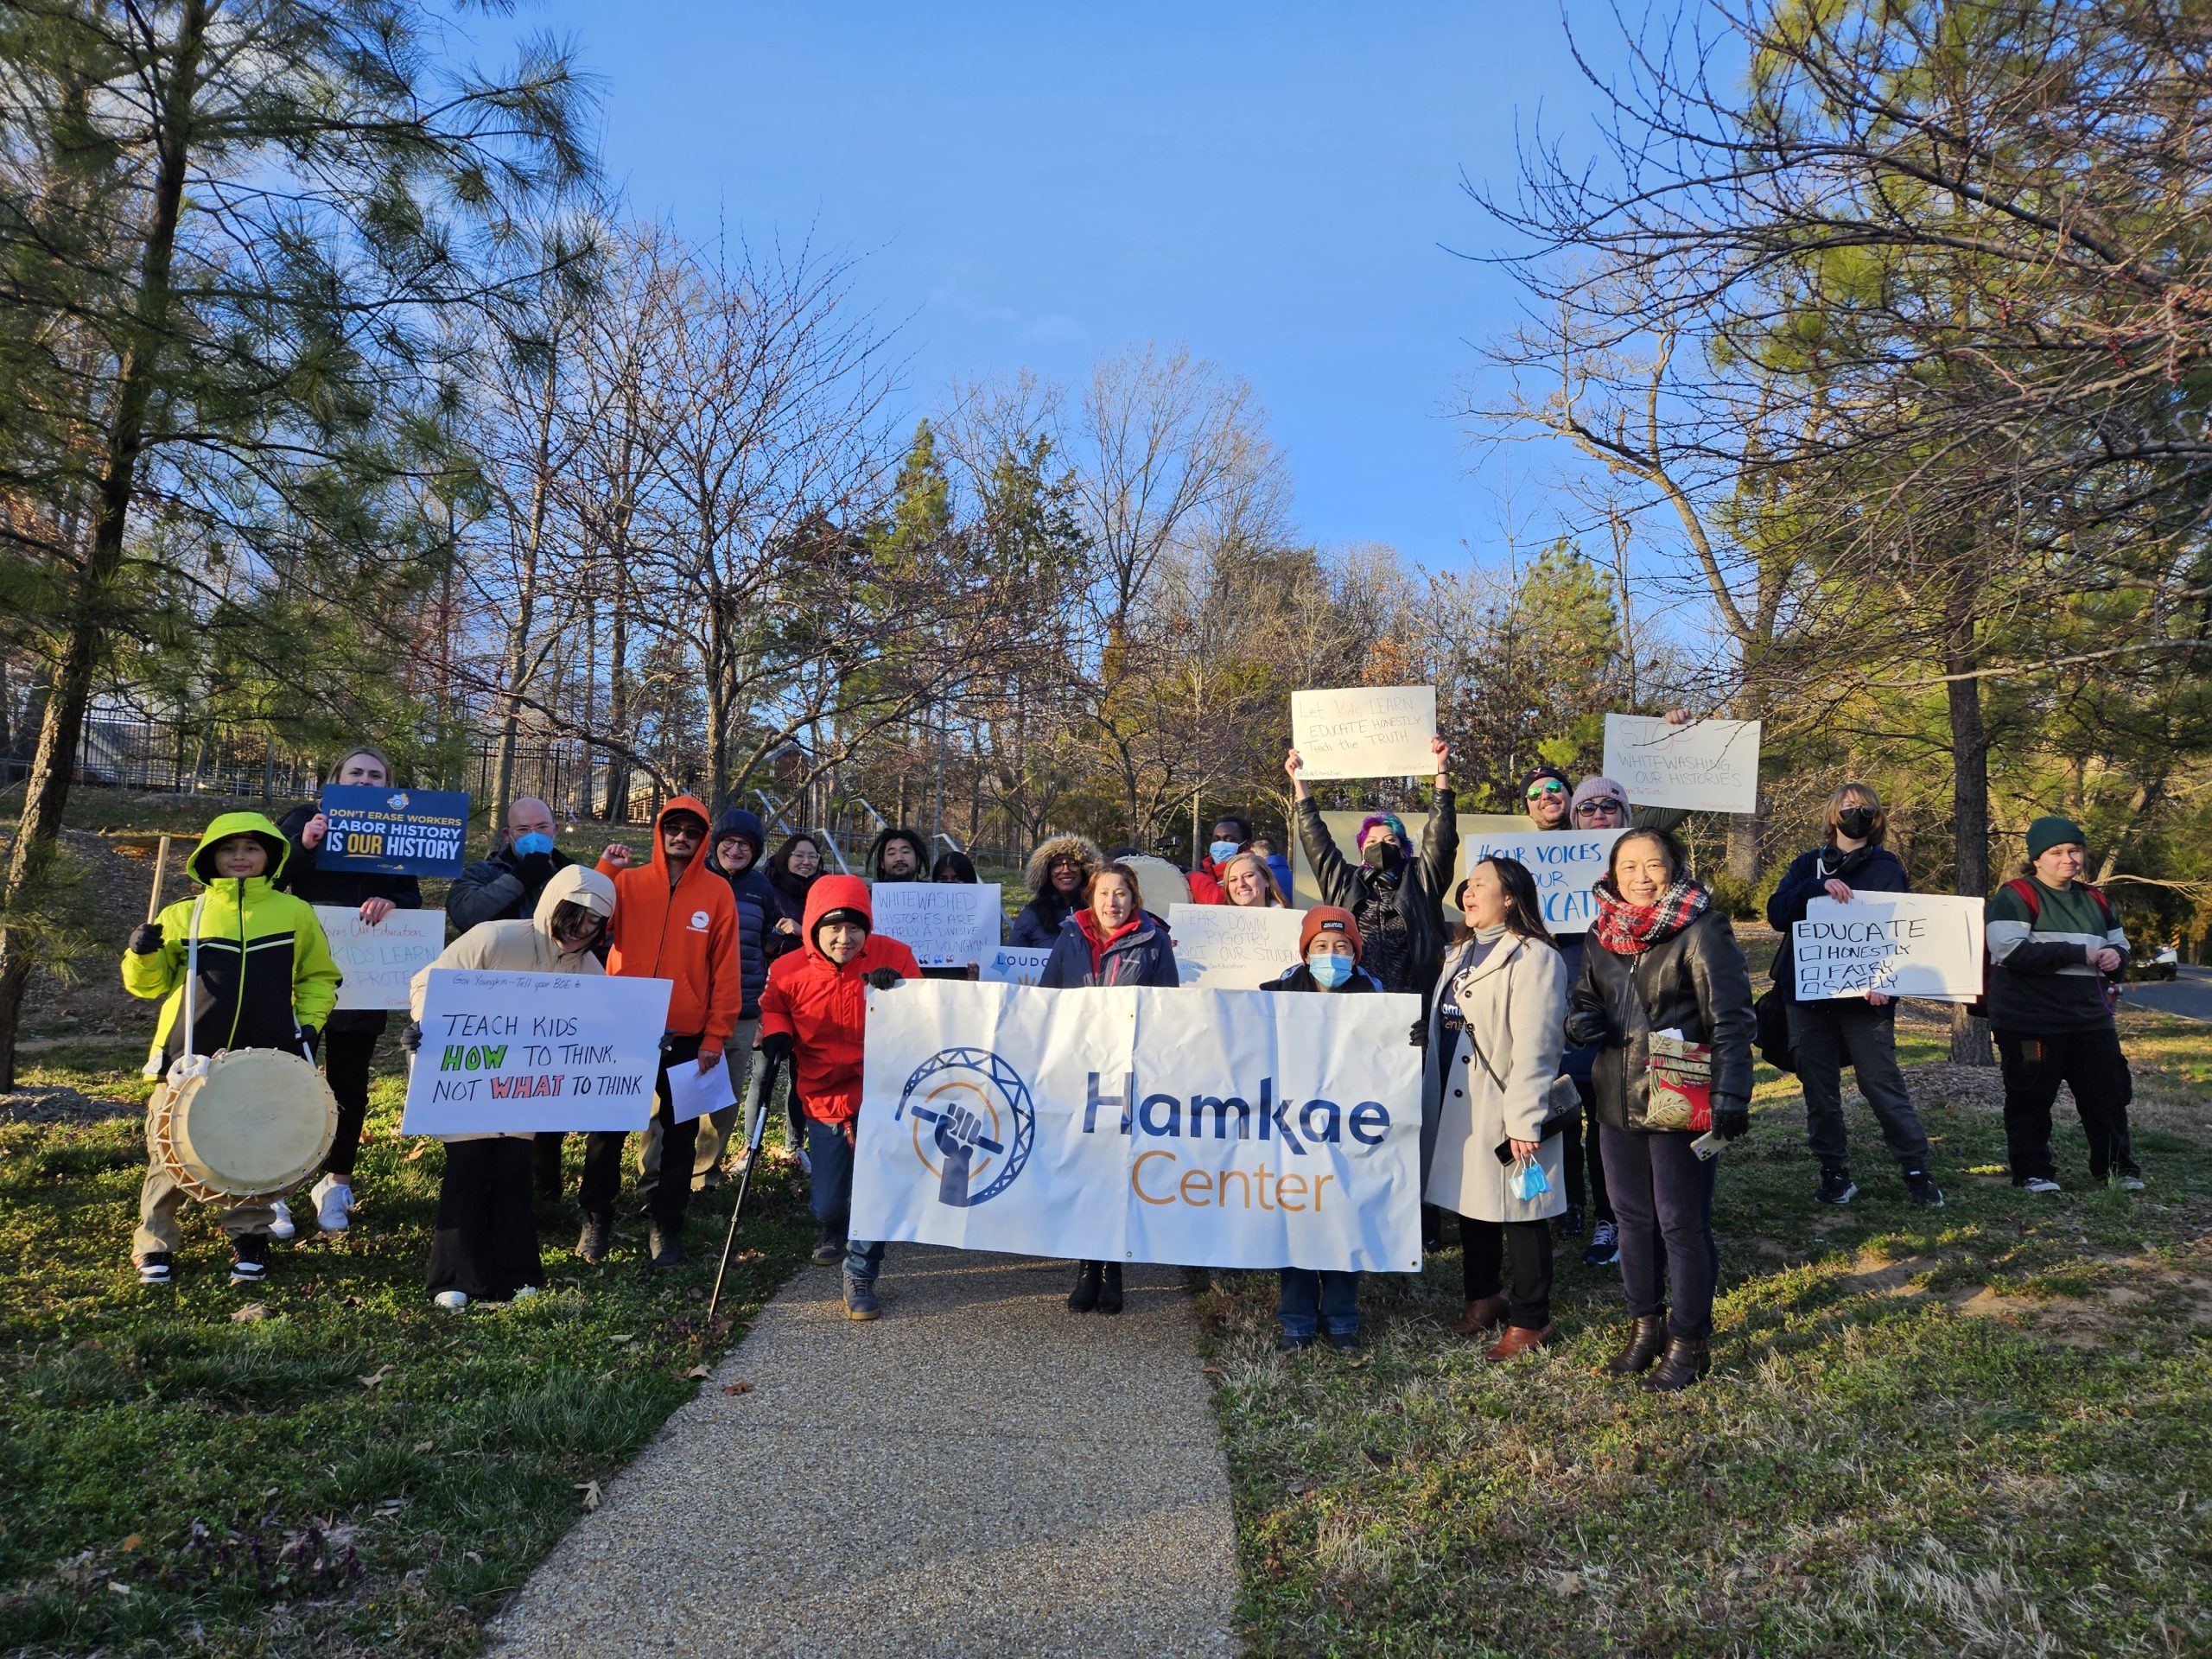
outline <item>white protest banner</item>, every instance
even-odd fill
[[[1707,719],[1676,727],[1660,718],[1609,714],[1605,719],[1604,773],[1624,785],[1631,804],[1746,814],[1757,811],[1761,722]]]
[[[412,1065],[401,1131],[429,1135],[531,1131],[638,1130],[645,1128],[653,1108],[659,1047],[672,986],[669,980],[433,968],[428,979],[421,1046]]]
[[[874,883],[871,892],[874,931],[906,944],[922,967],[962,967],[988,962],[999,947],[1002,911],[1000,885],[887,881]]]
[[[1252,908],[1194,905],[1173,905],[1167,918],[1181,986],[1214,990],[1258,988],[1298,964],[1301,912],[1287,908]]]
[[[1436,732],[1436,693],[1433,686],[1389,688],[1350,688],[1296,691],[1292,694],[1293,745],[1300,753],[1302,776],[1308,781],[1432,775],[1437,768],[1430,744]]]
[[[982,963],[981,982],[1031,986],[1038,984],[1045,966],[1052,954],[1051,947],[1026,947],[1000,946]]]
[[[1084,1259],[1217,1266],[1409,1272],[1420,1268],[1421,1055],[1405,1041],[1419,1001],[1407,995],[1300,995],[1120,988],[1065,990],[926,981],[870,994],[850,1228],[853,1236]]]
[[[1847,904],[1822,896],[1809,900],[1805,918],[1793,925],[1791,942],[1797,999],[1804,1001],[1865,996],[1868,992],[1949,1001],[1972,1001],[1982,994],[1984,901],[1976,896],[1859,893]]]
[[[410,985],[413,976],[442,953],[446,918],[441,910],[396,908],[373,927],[361,920],[358,907],[316,905],[314,908],[343,977],[335,1007],[340,1010],[387,1010],[410,1007]]]
[[[1611,849],[1624,830],[1501,833],[1484,833],[1462,840],[1462,875],[1484,855],[1516,859],[1528,868],[1535,880],[1547,926],[1555,935],[1586,932],[1596,913],[1592,885],[1607,873]]]

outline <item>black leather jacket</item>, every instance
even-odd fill
[[[1581,975],[1570,989],[1566,1031],[1570,1043],[1599,1045],[1592,1076],[1599,1119],[1618,1130],[1643,1130],[1647,1096],[1648,1038],[1652,1032],[1676,1028],[1690,1041],[1711,1043],[1714,1047],[1713,1104],[1747,1104],[1751,1091],[1754,1018],[1747,965],[1726,915],[1708,909],[1681,931],[1637,956],[1623,956],[1602,947],[1593,931],[1585,945]]]

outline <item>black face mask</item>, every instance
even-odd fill
[[[1874,815],[1872,810],[1859,805],[1841,809],[1837,814],[1837,828],[1840,834],[1851,839],[1863,841],[1868,838],[1873,827]]]
[[[1401,861],[1402,853],[1394,838],[1386,836],[1372,838],[1363,850],[1363,861],[1367,867],[1376,871],[1386,872],[1395,869]]]

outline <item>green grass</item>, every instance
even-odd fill
[[[145,1147],[137,1114],[83,1126],[0,1124],[0,1649],[40,1655],[470,1654],[481,1649],[480,1626],[582,1511],[581,1484],[610,1476],[701,1386],[684,1373],[722,1352],[799,1260],[810,1236],[798,1178],[772,1160],[753,1189],[717,1322],[707,1327],[705,1304],[729,1213],[729,1189],[693,1201],[686,1268],[648,1278],[639,1238],[620,1238],[609,1264],[591,1269],[563,1253],[575,1236],[572,1207],[542,1211],[550,1294],[511,1307],[437,1311],[423,1289],[442,1154],[437,1144],[393,1139],[400,1098],[395,1054],[384,1058],[357,1183],[365,1205],[350,1235],[323,1243],[310,1224],[276,1250],[257,1322],[233,1322],[248,1298],[226,1287],[228,1253],[209,1211],[190,1207],[175,1287],[142,1291],[128,1259]],[[25,1083],[67,1083],[95,1096],[143,1102],[137,1042],[41,1052]]]
[[[1816,1211],[1796,1084],[1762,1069],[1752,1135],[1725,1158],[1716,1211],[1724,1265],[1713,1378],[1681,1396],[1655,1397],[1597,1374],[1623,1327],[1618,1275],[1561,1250],[1553,1351],[1501,1370],[1445,1329],[1460,1304],[1456,1251],[1433,1257],[1423,1276],[1370,1278],[1362,1290],[1367,1357],[1274,1354],[1274,1274],[1216,1274],[1198,1307],[1237,1503],[1243,1633],[1255,1654],[2182,1654],[2212,1650],[2212,1040],[2201,1025],[2130,1014],[2125,1027],[2139,1070],[2138,1149],[2152,1185],[2140,1197],[2087,1189],[2080,1133],[2063,1103],[2056,1137],[2065,1195],[2037,1202],[1969,1169],[2003,1164],[2001,1123],[1987,1103],[1934,1108],[1927,1116],[1949,1205],[1932,1212],[1907,1206],[1863,1107],[1851,1122],[1863,1198],[1847,1211]],[[1906,1061],[1934,1058],[1935,1042],[1908,1033]]]

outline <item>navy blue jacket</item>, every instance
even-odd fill
[[[758,816],[743,809],[726,810],[716,820],[708,854],[709,867],[730,884],[739,920],[740,960],[743,999],[740,1019],[756,1020],[760,1017],[760,1000],[773,952],[769,944],[775,924],[782,916],[778,893],[759,861],[762,832]],[[742,874],[734,874],[721,868],[713,854],[713,844],[733,834],[747,838],[754,848],[755,860]]]
[[[1822,893],[1826,880],[1840,879],[1854,891],[1902,893],[1909,891],[1909,879],[1901,861],[1884,846],[1871,844],[1847,854],[1826,846],[1808,850],[1791,863],[1767,904],[1767,921],[1782,937],[1771,965],[1772,980],[1786,1001],[1796,1001],[1791,925],[1805,918],[1808,903]]]

